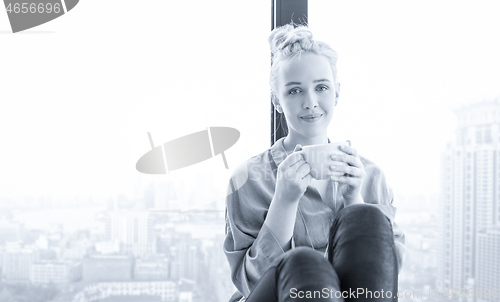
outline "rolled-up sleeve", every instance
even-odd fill
[[[387,185],[385,176],[381,169],[370,161],[364,158],[361,158],[365,167],[366,176],[363,182],[361,192],[364,202],[376,207],[380,209],[389,219],[392,225],[397,255],[398,269],[398,274],[400,273],[403,266],[404,258],[406,253],[405,240],[405,235],[402,229],[395,221],[395,219],[397,208],[393,206],[394,196],[392,189]]]
[[[278,258],[285,253],[270,229],[264,223],[272,194],[257,180],[248,180],[245,184],[238,189],[232,192],[232,189],[228,190],[226,201],[225,221],[226,225],[223,249],[230,266],[232,281],[240,293],[244,296],[247,297],[262,275],[271,265]],[[230,188],[234,188],[232,178],[229,183]]]

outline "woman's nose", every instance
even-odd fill
[[[304,109],[308,109],[315,108],[318,106],[318,101],[317,101],[315,96],[313,95],[307,94],[304,101]]]

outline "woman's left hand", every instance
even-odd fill
[[[348,146],[341,145],[339,148],[344,154],[332,154],[331,157],[332,161],[330,167],[331,172],[344,172],[343,176],[339,176],[331,175],[331,180],[335,181],[339,183],[338,191],[343,196],[346,207],[352,204],[359,203],[364,203],[364,202],[361,196],[361,186],[366,174],[362,163],[355,148]],[[348,165],[338,165],[338,162],[346,163]]]

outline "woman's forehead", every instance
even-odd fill
[[[333,82],[333,73],[331,67],[327,58],[321,55],[307,53],[287,60],[282,62],[282,64],[279,69],[278,78],[282,85],[287,84],[283,82],[294,81],[303,81],[312,82],[321,79],[327,79]]]

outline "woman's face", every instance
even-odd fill
[[[313,137],[326,134],[327,128],[332,118],[338,92],[339,86],[334,80],[330,64],[324,56],[310,53],[300,55],[300,59],[296,59],[283,62],[278,71],[277,78],[277,93],[278,99],[275,104],[279,104],[278,109],[279,112],[284,112],[288,126],[290,132],[295,132],[306,137]]]

